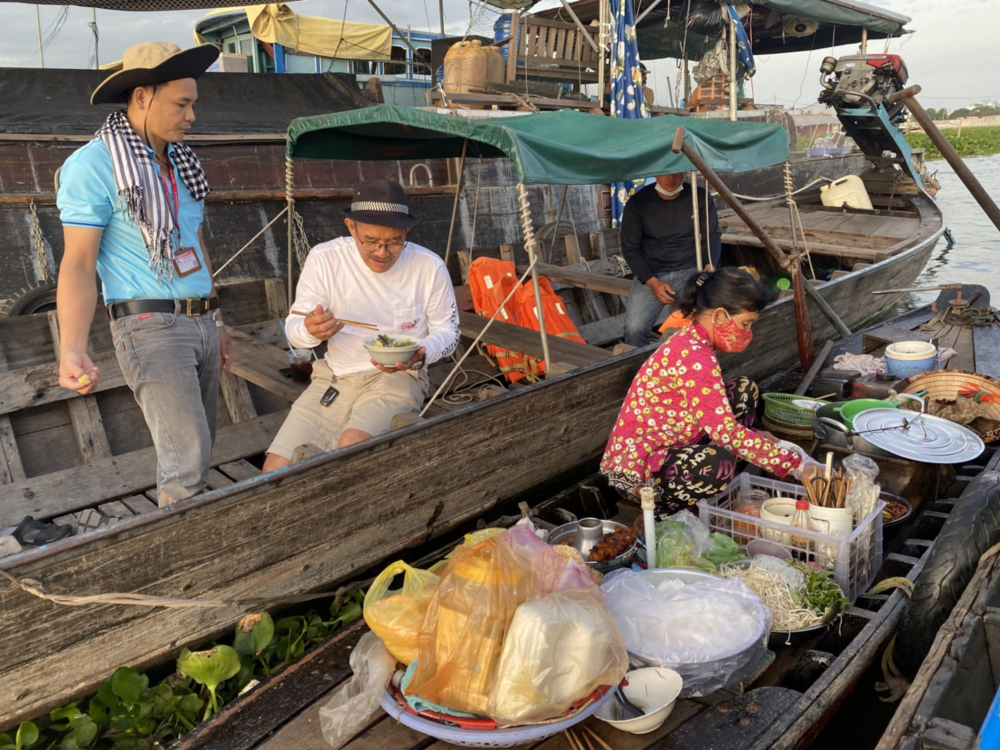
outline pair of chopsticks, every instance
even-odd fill
[[[572,750],[597,750],[586,734],[589,734],[599,746],[605,750],[612,750],[612,748],[605,742],[592,730],[587,726],[579,727],[580,733],[578,737],[571,728],[564,731]]]
[[[341,318],[337,318],[338,322],[356,327],[368,329],[374,331],[379,331],[378,327],[374,324],[349,320]],[[304,312],[292,310],[290,314],[306,317],[315,313],[310,312]]]

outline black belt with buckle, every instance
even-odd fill
[[[197,298],[177,300],[132,300],[113,303],[107,306],[108,316],[112,320],[130,315],[149,313],[170,313],[192,317],[197,317],[219,308],[220,304],[217,296],[210,298]]]

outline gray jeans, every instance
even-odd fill
[[[220,371],[220,351],[218,331],[213,319],[207,315],[191,317],[169,313],[146,313],[126,316],[111,321],[111,329],[118,361],[127,384],[132,391],[151,433],[157,457],[157,489],[172,483],[181,485],[194,494],[207,487],[212,447],[216,433]]]
[[[670,313],[675,309],[673,305],[666,306],[661,303],[650,288],[636,277],[633,282],[627,303],[624,342],[633,346],[642,347],[650,343],[652,329],[654,324],[663,322]],[[686,282],[698,271],[694,268],[678,271],[656,274],[657,278],[671,286],[678,293]]]

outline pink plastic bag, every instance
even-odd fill
[[[571,589],[590,589],[598,587],[588,567],[574,560],[566,560],[555,552],[550,545],[541,539],[526,525],[517,525],[507,531],[506,535],[514,552],[527,561],[538,580],[535,596],[545,596],[556,591]]]

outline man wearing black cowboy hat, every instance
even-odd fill
[[[408,230],[418,222],[409,212],[408,197],[400,184],[376,179],[357,185],[345,222],[350,235],[313,247],[304,265],[285,330],[294,347],[311,348],[328,341],[325,359],[314,363],[311,386],[298,398],[269,450],[263,469],[268,472],[288,465],[296,447],[309,443],[327,451],[353,444],[390,430],[393,416],[419,409],[428,391],[424,366],[450,354],[459,342],[459,315],[447,267],[436,253],[406,240]],[[363,344],[376,333],[421,344],[410,360],[388,367],[374,362]],[[355,326],[340,319],[374,325],[377,331]]]
[[[106,78],[91,96],[91,104],[123,103],[127,108],[112,113],[91,142],[74,152],[63,166],[57,200],[64,228],[65,249],[58,280],[57,307],[60,329],[60,385],[84,395],[95,390],[100,375],[86,351],[96,300],[95,270],[100,277],[119,366],[142,411],[157,452],[157,486],[180,485],[193,494],[206,487],[216,421],[220,366],[228,368],[232,350],[222,328],[210,261],[204,245],[201,227],[208,184],[198,158],[182,141],[195,120],[196,81],[218,57],[218,49],[209,44],[184,51],[170,43],[142,43],[125,50],[122,70]]]

